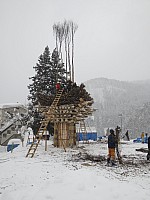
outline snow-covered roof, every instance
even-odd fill
[[[19,139],[11,139],[10,141],[9,139],[8,145],[13,144],[21,144],[21,140]]]
[[[0,109],[9,108],[17,107],[21,107],[25,108],[26,107],[22,104],[18,103],[7,103],[3,104],[0,104]]]

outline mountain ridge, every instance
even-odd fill
[[[142,127],[135,131],[135,127],[131,126],[131,122],[134,118],[134,114],[138,116],[137,112],[141,112],[138,110],[143,107],[146,103],[150,102],[150,79],[146,80],[132,81],[131,82],[127,81],[121,81],[113,79],[103,78],[94,78],[96,79],[92,79],[85,82],[84,83],[88,92],[90,93],[94,100],[94,106],[97,110],[94,114],[95,122],[94,122],[98,133],[101,135],[105,128],[111,127],[115,127],[121,123],[120,120],[119,115],[122,114],[122,118],[123,126],[122,128],[124,132],[128,129],[132,132],[133,136],[135,136],[139,134],[139,132],[144,131],[150,131],[149,129],[149,125],[147,123],[147,128],[145,122],[143,126],[140,122],[141,126]],[[137,122],[137,117],[136,120]],[[130,119],[130,124],[129,122]]]

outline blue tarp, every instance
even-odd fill
[[[91,132],[93,133],[85,133],[87,134],[81,133],[77,133],[77,139],[78,141],[89,140],[97,141],[97,133],[95,132]]]
[[[10,144],[8,145],[7,146],[7,152],[11,151],[15,148],[19,146],[21,144]]]
[[[136,138],[136,139],[132,141],[135,143],[141,143],[142,142],[142,138]],[[148,143],[148,138],[146,137],[144,137],[144,143]]]

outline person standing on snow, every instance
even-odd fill
[[[128,141],[130,141],[129,136],[128,129],[125,134],[125,136],[126,136]]]
[[[116,142],[116,137],[113,129],[110,129],[110,135],[108,137],[108,154],[107,163],[109,166],[110,162],[112,166],[115,165],[115,150],[116,144],[117,140]]]
[[[148,143],[148,133],[145,133],[145,143]]]
[[[142,132],[141,135],[142,143],[144,143],[144,132]]]
[[[150,135],[148,138],[148,149],[147,160],[150,160]]]

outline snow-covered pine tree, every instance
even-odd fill
[[[50,58],[50,54],[49,47],[47,46],[44,51],[44,53],[39,56],[38,62],[35,67],[33,67],[35,70],[35,76],[30,78],[32,81],[32,82],[28,87],[30,95],[28,97],[29,101],[30,99],[34,105],[36,105],[38,100],[37,97],[38,97],[38,93],[46,94],[50,94],[52,89],[51,82],[51,77],[52,71]]]
[[[50,51],[48,46],[47,46],[44,51],[44,53],[39,56],[38,62],[35,67],[33,67],[35,70],[35,76],[31,77],[32,83],[28,86],[29,92],[28,100],[32,100],[31,101],[34,106],[38,104],[39,103],[39,99],[41,96],[44,97],[49,96],[53,98],[51,99],[52,101],[55,95],[56,89],[55,87],[57,82],[59,81],[62,83],[61,84],[65,85],[66,80],[65,79],[65,73],[64,65],[60,59],[58,53],[56,49],[55,48],[51,56],[50,53]],[[31,112],[30,117],[33,117],[34,119],[33,123],[31,125],[34,133],[35,135],[40,125],[41,115],[41,114],[36,111],[33,106],[32,114]],[[51,103],[50,101],[49,104]]]
[[[56,83],[59,82],[63,85],[67,84],[66,83],[66,71],[64,67],[64,64],[59,57],[58,51],[55,48],[52,54],[51,64],[52,68],[51,81],[51,85],[52,83],[53,88],[55,88]]]
[[[56,91],[55,90],[55,86],[58,81],[59,81],[64,85],[66,81],[65,78],[65,70],[63,62],[59,59],[59,56],[57,51],[55,48],[54,50],[51,57],[50,54],[49,48],[48,45],[45,49],[43,54],[41,54],[35,67],[33,67],[35,70],[35,76],[30,78],[32,81],[32,83],[28,86],[30,95],[28,97],[29,101],[30,99],[35,106],[38,102],[38,96],[41,95],[45,95],[47,96],[54,95]]]

